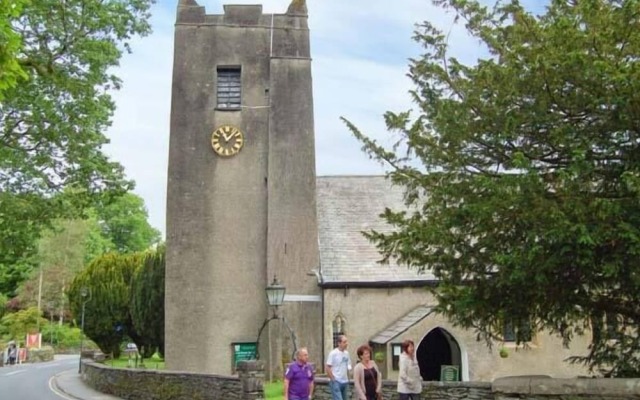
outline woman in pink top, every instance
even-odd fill
[[[360,361],[354,368],[354,382],[355,390],[358,400],[376,400],[378,393],[381,393],[381,383],[382,379],[381,374],[375,362],[371,359],[372,349],[367,345],[362,345],[357,350],[357,355]]]

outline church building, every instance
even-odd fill
[[[232,374],[239,359],[254,355],[267,357],[272,366],[288,362],[296,345],[308,347],[311,361],[321,367],[339,334],[348,335],[352,357],[360,344],[370,343],[385,378],[396,379],[401,341],[412,338],[424,380],[491,380],[499,376],[527,374],[573,377],[587,372],[562,360],[586,349],[588,338],[577,338],[571,350],[563,348],[561,340],[542,332],[535,333],[526,347],[516,347],[509,332],[491,348],[477,340],[473,332],[455,327],[449,321],[431,311],[435,301],[427,289],[438,286],[433,276],[395,265],[380,265],[377,249],[362,235],[362,231],[389,229],[379,217],[386,207],[403,208],[402,190],[381,176],[316,176],[311,65],[307,7],[304,0],[293,0],[284,14],[263,14],[261,5],[225,5],[223,15],[210,14],[195,0],[179,0],[175,30],[167,208],[167,240],[165,322],[165,356],[167,369],[203,373]],[[264,289],[275,280],[287,288],[283,306],[271,311]]]

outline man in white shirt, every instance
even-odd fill
[[[333,400],[348,400],[348,385],[349,381],[348,374],[351,369],[351,364],[349,354],[346,349],[348,344],[347,337],[341,334],[338,338],[337,347],[335,348],[329,353],[326,364],[326,370],[330,380],[330,387]]]

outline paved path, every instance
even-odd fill
[[[120,398],[105,394],[92,389],[83,381],[77,369],[73,369],[71,370],[67,370],[57,374],[52,379],[54,390],[57,391],[59,396],[66,399],[79,400],[119,400]]]
[[[119,398],[103,394],[88,387],[82,379],[78,371],[78,364],[79,360],[77,355],[65,356],[55,356],[53,361],[48,362],[0,367],[0,399],[33,400],[119,400]]]

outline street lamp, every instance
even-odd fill
[[[278,282],[275,274],[272,283],[265,288],[265,291],[269,305],[274,307],[274,316],[278,315],[277,314],[277,308],[283,304],[286,288]]]
[[[85,336],[84,330],[85,310],[85,306],[87,302],[91,299],[91,293],[88,288],[83,286],[80,290],[80,293],[82,300],[81,327],[81,339],[80,346],[79,369],[78,373],[82,373],[82,358],[83,348],[84,334]]]
[[[53,343],[53,313],[55,309],[55,305],[51,300],[49,303],[48,301],[48,306],[50,321],[49,329],[50,331],[50,344],[53,349],[54,344]]]
[[[287,322],[284,316],[280,317],[277,312],[277,308],[283,304],[286,290],[285,286],[278,282],[277,278],[274,276],[273,281],[265,287],[265,292],[269,306],[274,308],[273,311],[273,315],[265,320],[258,333],[258,336],[256,342],[256,358],[260,359],[259,349],[260,337],[265,327],[273,320],[279,320],[281,324],[285,326],[289,332],[293,346],[292,359],[297,349],[296,337],[294,332]],[[271,381],[273,369],[270,365],[269,372],[269,378]],[[271,360],[271,341],[269,341],[269,355]],[[282,348],[281,337],[278,341],[279,348]],[[273,361],[269,360],[271,364]]]

